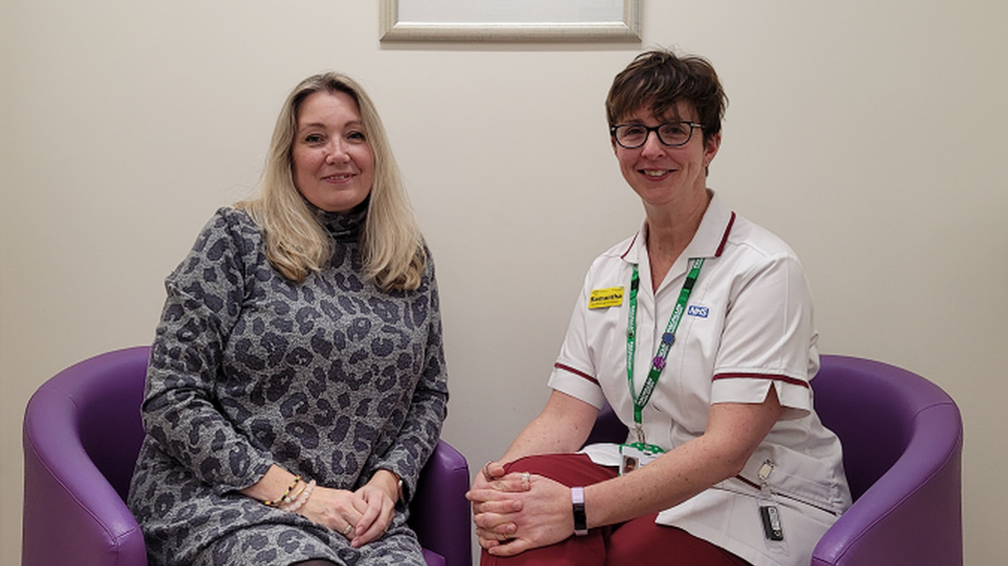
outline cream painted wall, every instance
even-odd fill
[[[640,45],[380,45],[377,3],[349,0],[128,2],[124,0],[4,0],[0,5],[0,422],[0,564],[17,564],[20,544],[21,420],[28,396],[49,376],[80,359],[111,349],[150,342],[163,298],[162,279],[180,260],[213,210],[248,194],[256,181],[276,111],[290,86],[321,69],[340,69],[362,79],[383,115],[439,268],[452,395],[444,436],[467,455],[474,470],[501,451],[546,400],[545,380],[560,344],[582,275],[593,256],[637,229],[642,211],[622,181],[608,145],[602,102],[612,76],[644,46],[675,46],[711,57],[731,97],[722,151],[712,166],[710,183],[740,212],[785,237],[801,255],[816,294],[823,350],[881,359],[924,374],[956,398],[965,416],[964,507],[968,564],[994,564],[1008,553],[1003,472],[1008,465],[1003,400],[1008,394],[1002,357],[1008,311],[1008,138],[1007,4],[993,0],[801,2],[643,2],[644,40]]]

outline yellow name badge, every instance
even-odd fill
[[[588,308],[593,309],[606,308],[614,306],[621,306],[624,294],[624,287],[615,287],[613,288],[597,289],[592,291],[589,299]]]

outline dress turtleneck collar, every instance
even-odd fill
[[[364,227],[367,215],[369,198],[349,212],[343,214],[325,211],[309,203],[308,205],[321,225],[336,241],[341,242],[357,241]]]

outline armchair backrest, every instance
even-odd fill
[[[75,563],[83,566],[112,564],[146,566],[146,551],[139,528],[124,502],[143,435],[140,419],[140,409],[149,348],[139,347],[107,353],[74,365],[46,382],[33,396],[26,409],[23,432],[25,479],[23,522],[22,565],[27,566],[62,564],[67,556],[76,556]]]
[[[835,432],[843,441],[845,470],[855,501],[883,476],[905,452],[916,432],[920,415],[930,409],[955,408],[951,398],[937,386],[910,372],[884,363],[843,356],[823,355],[821,371],[812,382],[815,396],[815,408],[825,426]]]
[[[76,390],[73,394],[79,401],[78,407],[80,411],[78,422],[80,441],[86,453],[121,497],[125,500],[129,490],[129,486],[144,435],[140,411],[143,395],[149,348],[142,347],[131,350],[122,350],[110,353],[103,362],[106,379],[92,379],[75,383]]]
[[[851,357],[824,355],[819,375],[812,381],[816,409],[823,423],[840,437],[843,445],[845,471],[856,503],[823,536],[813,553],[813,565],[901,566],[906,565],[958,566],[962,564],[961,457],[963,434],[961,417],[955,402],[936,385],[907,370],[879,362]]]

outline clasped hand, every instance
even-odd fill
[[[355,492],[321,487],[316,488],[306,503],[298,512],[314,522],[346,536],[351,542],[352,547],[357,548],[381,537],[392,523],[397,495],[377,485],[374,479]]]
[[[503,466],[497,463],[490,463],[479,473],[466,497],[471,501],[479,544],[493,556],[512,556],[528,550],[560,542],[573,534],[574,527],[570,491],[568,487],[545,477],[521,472],[505,473]]]

